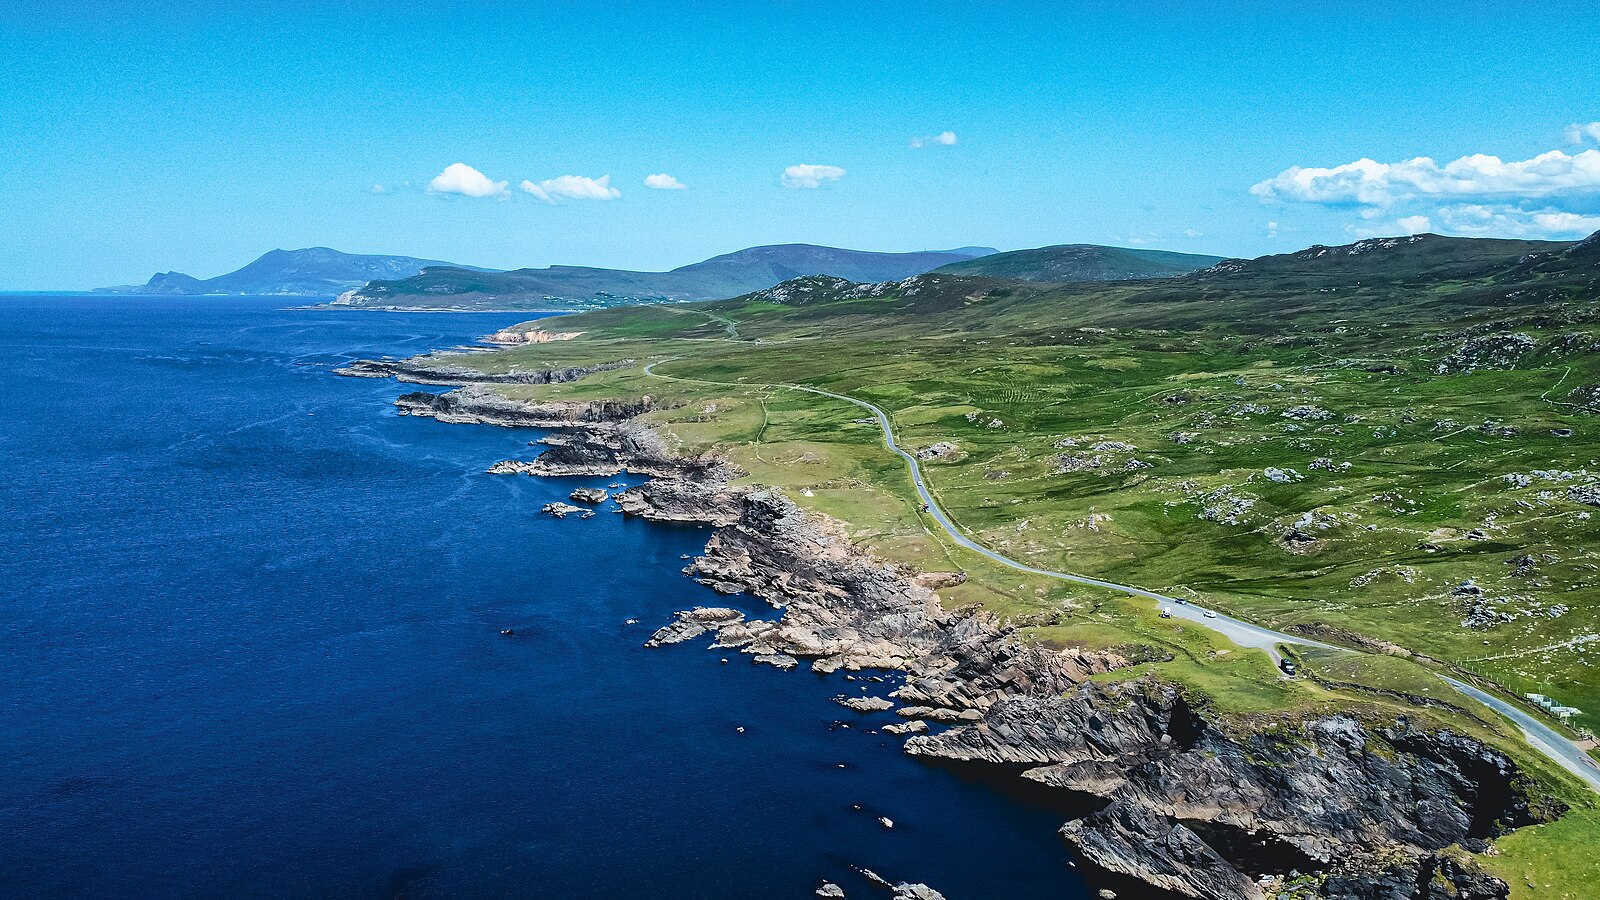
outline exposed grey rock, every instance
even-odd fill
[[[1125,802],[1114,802],[1107,808],[1085,818],[1069,822],[1062,828],[1062,835],[1078,854],[1101,870],[1134,878],[1176,895],[1203,900],[1261,900],[1265,896],[1258,885],[1233,866],[1188,827],[1173,822],[1149,808]]]
[[[917,883],[902,883],[894,886],[893,891],[894,900],[945,900],[944,895],[925,884]]]
[[[1586,505],[1600,507],[1600,484],[1588,484],[1584,485],[1575,485],[1568,487],[1566,494],[1569,500]]]
[[[728,608],[697,608],[676,613],[673,622],[657,630],[645,644],[647,648],[679,643],[697,637],[712,629],[744,620],[742,612]]]
[[[1281,415],[1282,417],[1299,421],[1320,421],[1333,418],[1334,414],[1328,410],[1312,405],[1296,405],[1285,410]]]
[[[437,385],[518,384],[548,384],[572,382],[596,373],[634,367],[637,362],[631,358],[592,366],[529,371],[515,370],[503,373],[486,373],[465,365],[439,364],[442,354],[401,360],[358,360],[345,367],[334,370],[336,374],[354,377],[393,377],[402,382]],[[450,358],[471,359],[455,353]]]
[[[1435,374],[1466,373],[1482,370],[1503,370],[1514,369],[1523,358],[1536,347],[1536,340],[1524,333],[1503,333],[1467,338],[1455,352],[1435,363]]]
[[[595,511],[557,501],[545,504],[541,508],[541,512],[559,518],[564,518],[569,515],[576,514],[583,518],[587,518],[593,515]]]
[[[887,710],[893,708],[895,704],[891,701],[880,697],[865,696],[849,697],[842,696],[834,698],[836,702],[853,710],[864,712],[874,712]]]
[[[901,723],[893,723],[882,726],[881,730],[885,732],[898,735],[923,733],[928,730],[927,722],[920,720],[912,720]]]

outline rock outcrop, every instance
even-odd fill
[[[1438,876],[1444,849],[1538,821],[1527,800],[1525,779],[1507,757],[1470,739],[1444,731],[1422,731],[1403,719],[1380,728],[1344,714],[1285,720],[1239,733],[1219,726],[1170,687],[1147,681],[1105,686],[1089,681],[1067,696],[1008,700],[992,705],[981,723],[907,741],[907,752],[929,758],[1033,765],[1022,777],[1053,787],[1111,800],[1109,806],[1066,824],[1062,834],[1084,859],[1102,869],[1193,898],[1256,898],[1257,879],[1276,875],[1349,870],[1368,860],[1371,872],[1383,872],[1405,859],[1413,872]],[[1488,876],[1460,871],[1463,889]]]
[[[627,359],[591,366],[526,371],[514,369],[503,373],[485,373],[466,365],[437,363],[438,357],[424,357],[403,360],[358,360],[334,370],[336,374],[352,377],[394,378],[400,382],[447,386],[463,386],[485,384],[512,384],[535,385],[573,382],[596,373],[634,367],[636,360]]]
[[[594,510],[585,508],[558,501],[544,504],[540,512],[559,518],[564,518],[570,515],[577,515],[581,518],[588,518],[594,516]]]
[[[649,397],[622,401],[530,402],[509,399],[492,388],[480,385],[471,385],[440,394],[422,391],[404,394],[394,402],[402,415],[432,417],[449,423],[484,424],[511,427],[536,427],[556,429],[623,423],[656,407]]]

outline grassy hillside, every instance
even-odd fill
[[[1224,260],[1218,257],[1154,250],[1132,249],[1082,244],[1070,244],[1000,253],[943,266],[935,271],[943,274],[995,277],[1027,281],[1060,282],[1112,281],[1172,277],[1204,269]]]

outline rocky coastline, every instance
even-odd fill
[[[636,362],[630,359],[586,367],[569,367],[528,371],[516,370],[504,373],[484,373],[464,365],[429,365],[419,361],[429,356],[402,360],[381,360],[361,359],[333,371],[337,374],[349,377],[393,378],[401,382],[445,386],[465,386],[477,384],[521,384],[536,385],[572,382],[596,373],[632,367]]]
[[[684,572],[723,593],[747,592],[782,612],[775,620],[751,619],[726,607],[687,609],[653,634],[650,647],[700,638],[785,669],[806,660],[814,672],[894,670],[903,680],[886,698],[851,698],[852,709],[896,707],[905,724],[882,731],[907,736],[904,751],[933,764],[978,767],[1059,805],[1065,821],[1060,833],[1103,896],[1229,900],[1495,900],[1508,896],[1507,886],[1475,865],[1467,852],[1507,829],[1549,820],[1561,811],[1503,754],[1463,735],[1418,727],[1404,717],[1375,722],[1347,713],[1241,719],[1221,715],[1179,687],[1148,676],[1107,683],[1090,677],[1143,662],[1120,652],[1058,649],[1025,640],[1014,628],[977,609],[947,610],[936,591],[958,580],[954,573],[924,573],[873,558],[855,547],[838,524],[805,511],[777,492],[734,483],[740,472],[718,456],[681,457],[636,417],[655,408],[653,401],[519,402],[476,384],[443,394],[410,393],[395,401],[403,413],[459,422],[555,429],[537,460],[498,463],[491,472],[548,476],[641,473],[652,479],[614,495],[619,510],[648,520],[710,524],[716,528],[703,553]]]

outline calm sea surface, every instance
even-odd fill
[[[723,600],[680,575],[681,554],[698,552],[710,532],[627,520],[613,514],[565,522],[538,515],[541,504],[611,479],[540,479],[483,475],[496,459],[532,455],[535,433],[397,417],[390,402],[410,386],[332,376],[329,369],[357,356],[407,355],[462,343],[527,315],[285,311],[283,298],[212,299],[0,296],[0,346],[6,369],[0,452],[0,895],[11,897],[806,897],[827,876],[856,897],[873,895],[851,866],[866,866],[893,880],[925,881],[954,899],[1086,896],[1054,833],[1062,816],[901,754],[898,740],[865,731],[893,716],[860,716],[828,698],[861,685],[800,670],[784,673],[690,644],[653,651],[639,645],[674,609]]]

